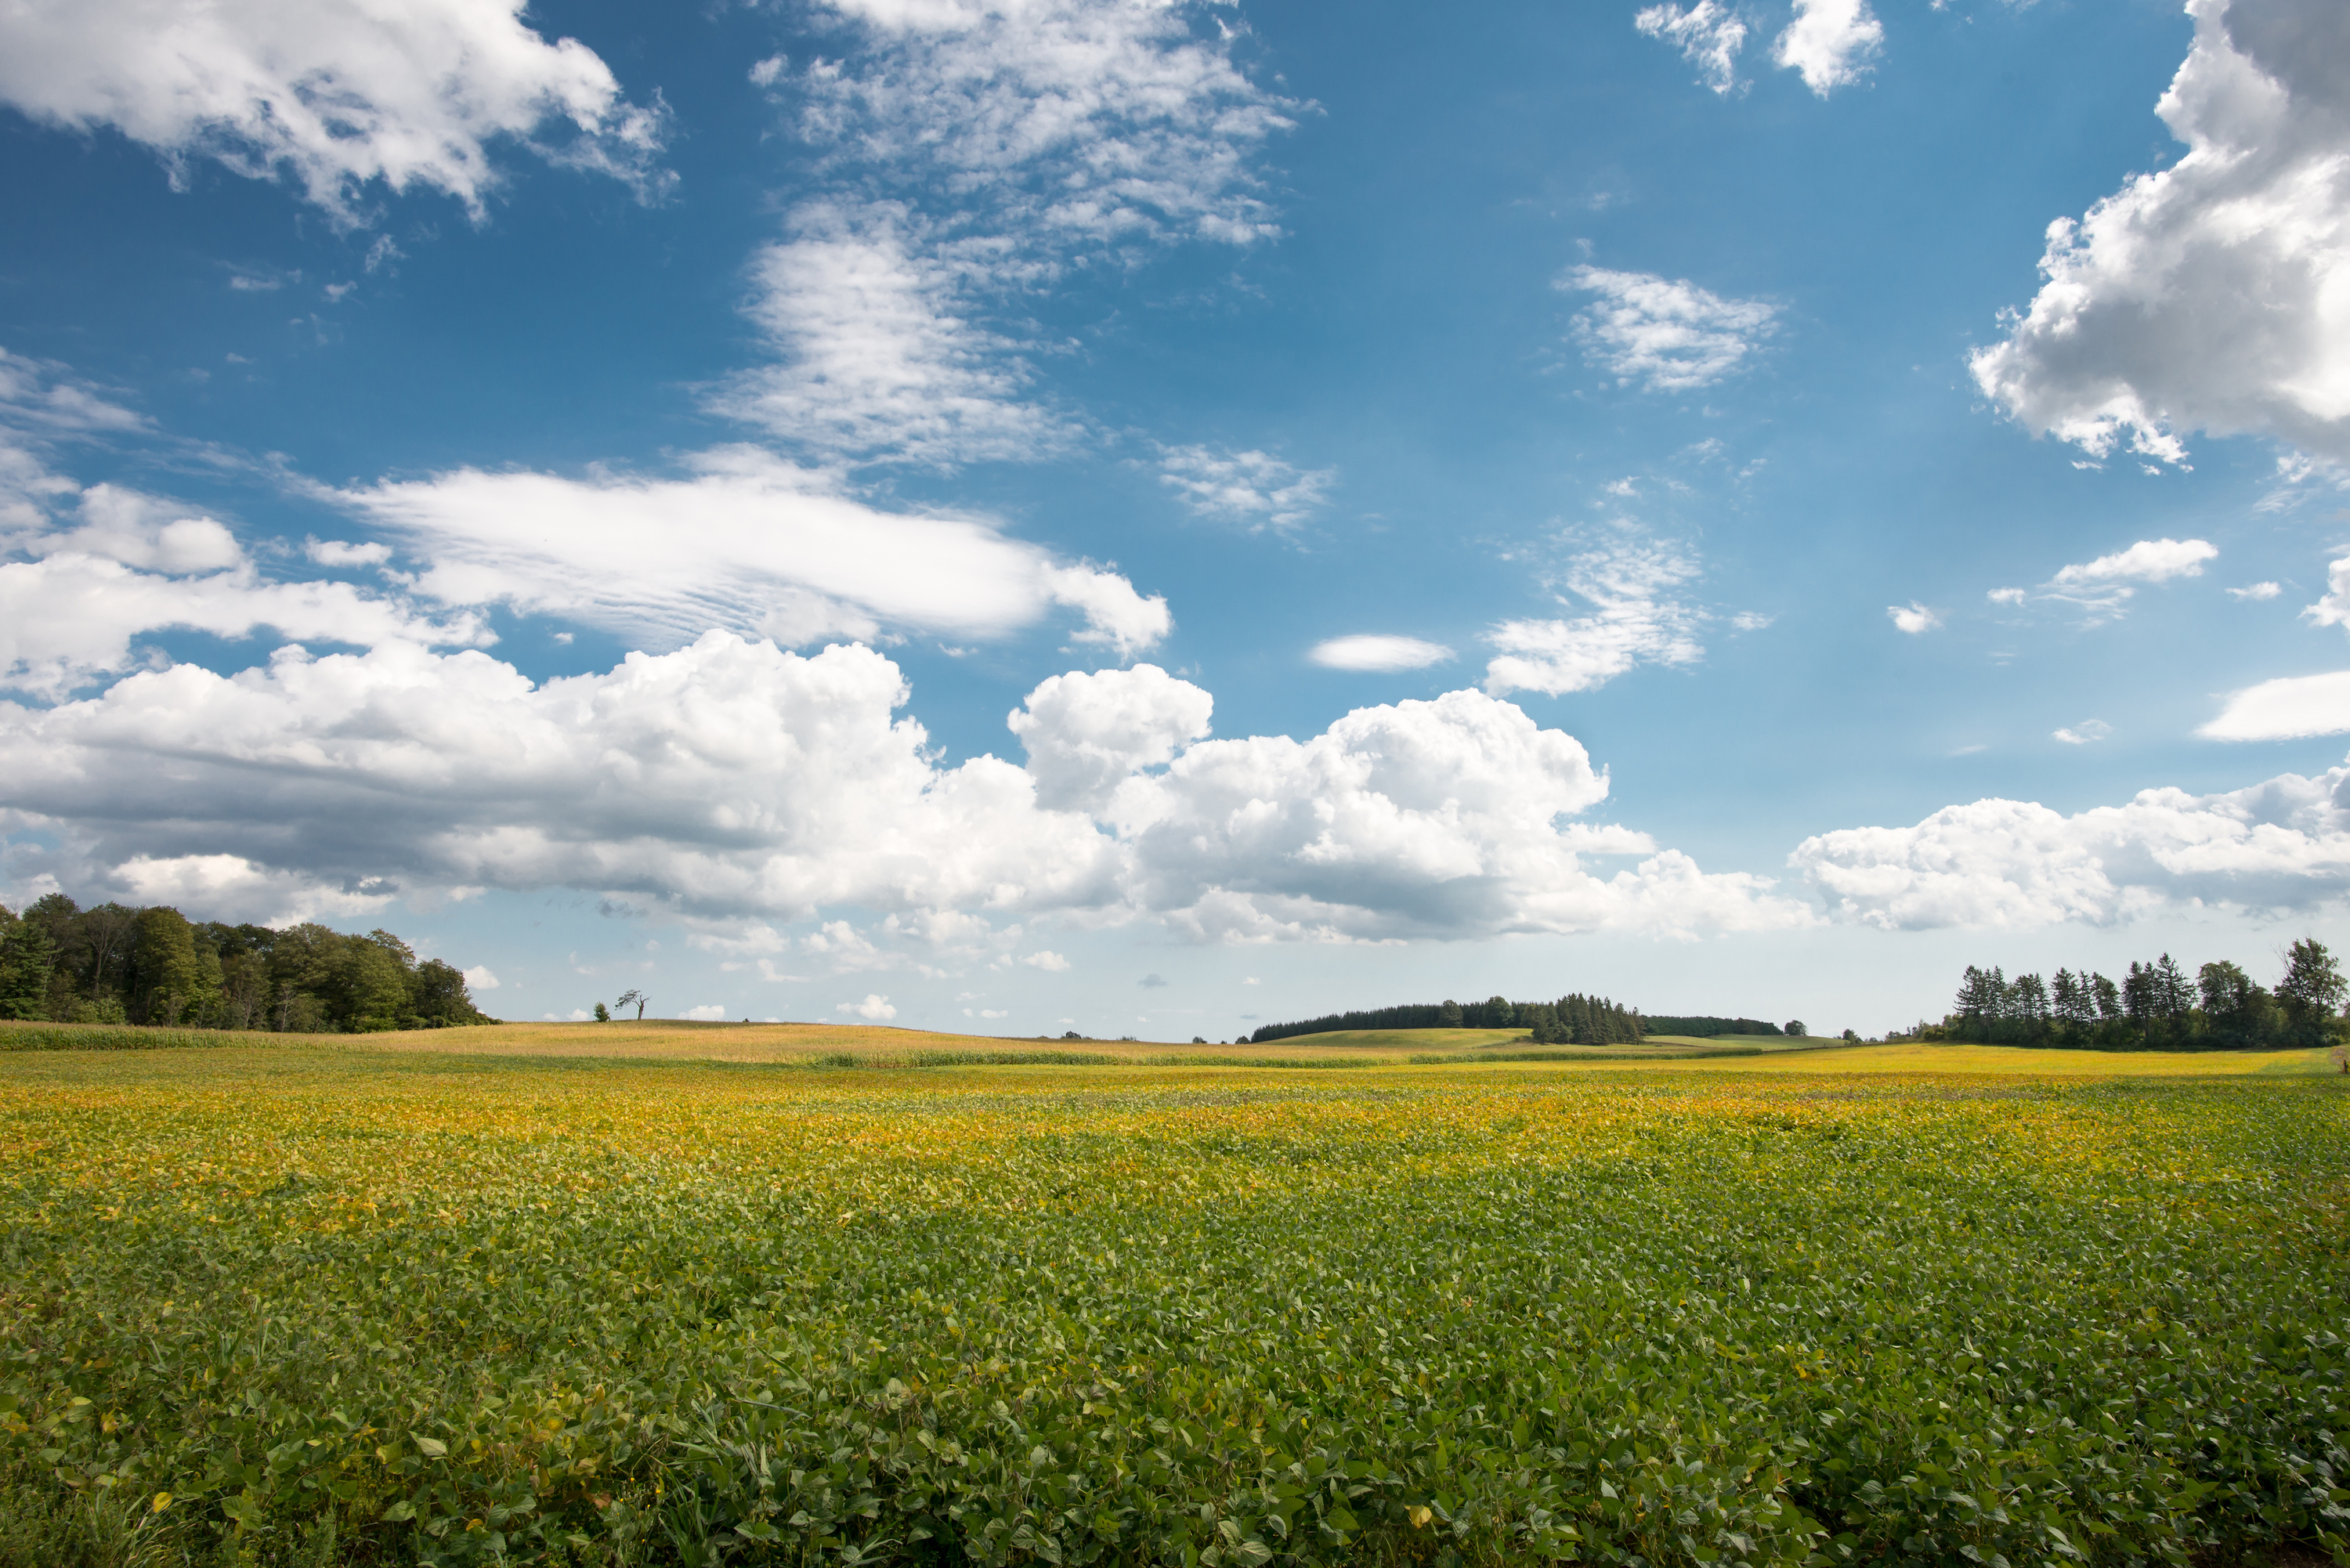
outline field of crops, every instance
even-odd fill
[[[1153,1065],[849,1066],[419,1051],[385,1040],[286,1047],[0,1054],[0,1563],[2321,1563],[2347,1540],[2350,1088],[2298,1060],[2118,1058],[1934,1046],[1638,1064],[1367,1065],[1348,1072]]]

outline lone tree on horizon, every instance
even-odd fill
[[[645,1006],[649,999],[639,990],[632,989],[619,996],[614,1004],[614,1012],[618,1012],[633,1003],[636,1008],[636,1021],[641,1021]]]

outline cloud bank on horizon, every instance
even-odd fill
[[[2340,921],[2350,889],[2350,769],[2322,750],[2350,730],[2350,20],[2325,0],[2190,0],[2154,113],[2183,151],[2151,171],[2120,161],[2151,94],[2122,67],[2069,61],[2117,128],[2054,178],[1991,159],[1963,231],[1888,219],[1865,158],[1813,170],[1820,210],[1785,213],[1788,125],[1972,160],[1936,136],[1983,81],[1934,66],[1938,17],[1882,17],[1864,0],[1505,13],[1528,57],[1476,61],[1492,83],[1578,53],[1639,83],[1617,142],[1586,161],[1562,121],[1522,128],[1526,167],[1494,171],[1433,104],[1427,169],[1365,119],[1410,51],[1347,61],[1227,5],[1095,0],[829,0],[801,17],[724,16],[660,57],[626,36],[553,36],[507,0],[403,0],[386,5],[35,1],[0,15],[0,94],[22,170],[128,149],[83,195],[29,182],[17,208],[123,225],[179,219],[186,323],[111,326],[34,233],[6,263],[69,332],[0,331],[0,881],[257,918],[338,918],[561,890],[693,933],[689,950],[734,970],[1065,976],[1084,940],[1359,945],[1617,933],[1679,940],[1814,929],[2106,929],[2185,914]],[[603,245],[644,296],[533,302],[579,245]],[[2070,20],[2006,7],[1969,23],[2034,63],[2061,55]],[[1739,144],[1727,182],[1669,147],[1684,122]],[[1809,781],[1792,757],[1873,765],[1874,794]],[[452,329],[468,290],[509,290],[504,320]],[[2039,247],[2039,288],[1982,330],[1992,303]],[[1726,244],[1660,215],[1673,189],[1721,226]],[[534,349],[567,363],[662,368],[535,379]],[[2046,203],[2089,177],[2113,192],[2074,217]],[[841,1009],[870,1021],[914,1005],[903,986]]]

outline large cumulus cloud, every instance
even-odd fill
[[[1997,798],[1950,806],[1910,826],[1846,828],[1805,839],[1789,863],[1828,895],[1840,917],[1889,929],[1953,927],[2027,927],[2069,920],[2108,925],[2167,908],[2199,903],[2267,912],[2304,909],[2350,893],[2350,764],[2311,777],[2287,774],[2236,791],[2201,795],[2169,787],[2144,790],[2125,805],[2099,807],[2067,815],[2037,804]]]
[[[2183,431],[2270,432],[2328,460],[2350,460],[2350,10],[2334,0],[2189,0],[2196,29],[2190,52],[2157,109],[2188,151],[2171,168],[2139,175],[2079,219],[2052,223],[2042,265],[2047,282],[2005,338],[1972,357],[1977,383],[2022,423],[2104,456],[2119,442],[2168,462],[2184,460]]]
[[[835,646],[811,658],[717,631],[668,655],[633,654],[613,670],[535,684],[491,656],[399,644],[319,659],[288,648],[265,667],[226,678],[190,665],[130,676],[99,696],[44,710],[0,704],[0,806],[15,827],[45,829],[97,881],[253,916],[484,888],[574,888],[654,902],[697,919],[804,919],[837,907],[901,915],[907,929],[1055,914],[1093,924],[1159,918],[1200,939],[1363,939],[1617,929],[1680,932],[1797,922],[1807,917],[1748,877],[1710,876],[1638,833],[1572,821],[1605,798],[1607,784],[1577,742],[1478,691],[1357,711],[1316,737],[1204,741],[1208,694],[1150,666],[1049,680],[1014,717],[1031,765],[984,756],[944,767],[918,722],[897,715],[910,694],[895,664],[864,646]]]

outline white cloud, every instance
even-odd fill
[[[1035,779],[1038,804],[1047,810],[1098,809],[1119,783],[1136,772],[1167,763],[1180,747],[1209,733],[1213,700],[1207,691],[1149,664],[1129,670],[1059,675],[1041,682],[1006,722],[1028,752],[1027,772]]]
[[[2350,892],[2350,765],[2311,778],[2287,774],[2235,792],[2199,796],[2171,787],[2142,791],[2127,805],[2095,808],[2068,816],[2036,804],[1993,798],[1946,808],[1911,827],[1844,829],[1804,840],[1789,863],[1832,897],[1838,917],[1887,929],[2028,927],[2068,920],[2109,924],[2196,902],[2270,912],[2309,909]]]
[[[1162,775],[1129,779],[1112,800],[1108,817],[1130,854],[1130,898],[1194,936],[1243,940],[1362,939],[1612,928],[1670,932],[1800,924],[1804,917],[1750,877],[1704,875],[1685,857],[1619,830],[1560,831],[1556,819],[1583,813],[1606,796],[1607,783],[1572,736],[1540,729],[1520,709],[1478,691],[1456,691],[1434,700],[1358,709],[1304,742],[1281,736],[1204,742],[1189,748]],[[1582,866],[1582,856],[1648,852],[1639,865],[1603,877]]]
[[[1799,71],[1806,86],[1824,99],[1835,88],[1852,84],[1865,75],[1883,42],[1883,28],[1865,0],[1794,0],[1794,17],[1773,45],[1773,58],[1780,66]]]
[[[2052,732],[2052,738],[2064,743],[2075,745],[2090,744],[2108,738],[2112,732],[2111,726],[2105,722],[2092,719],[2085,722],[2076,726],[2061,728]]]
[[[501,981],[486,965],[474,965],[462,971],[470,991],[479,992],[501,989]]]
[[[724,1021],[728,1016],[727,1009],[718,1004],[704,1004],[691,1008],[678,1016],[687,1021],[713,1022]]]
[[[1742,47],[1748,29],[1732,10],[1714,0],[1702,0],[1685,10],[1674,4],[1650,5],[1636,14],[1635,26],[1645,36],[1662,38],[1679,47],[1686,60],[1698,67],[1700,82],[1720,94],[1729,94],[1737,85],[1736,57]]]
[[[794,238],[764,247],[752,265],[756,292],[748,311],[780,357],[779,362],[730,377],[712,400],[718,410],[827,455],[933,464],[1036,459],[1066,448],[1080,433],[1070,422],[1024,397],[1031,376],[1015,342],[973,323],[963,292],[989,281],[949,254],[926,254],[910,240],[908,215],[894,205],[859,215],[818,203],[798,214]]]
[[[1731,617],[1731,624],[1733,630],[1743,633],[1766,629],[1774,623],[1776,618],[1771,615],[1755,611],[1741,611]]]
[[[1258,88],[1231,61],[1229,28],[1214,38],[1193,36],[1189,6],[1056,0],[831,0],[830,9],[862,26],[868,48],[845,61],[815,63],[804,75],[806,136],[889,180],[946,182],[998,214],[1001,233],[1018,227],[1077,243],[1187,236],[1243,244],[1277,233],[1258,192],[1261,178],[1249,161],[1264,138],[1290,125],[1288,103]]]
[[[1934,610],[1913,600],[1909,605],[1887,607],[1887,614],[1899,631],[1911,635],[1920,635],[1942,626],[1940,616]]]
[[[1072,968],[1070,961],[1066,956],[1050,950],[1041,950],[1022,958],[1019,962],[1045,972],[1066,972]]]
[[[405,0],[395,5],[321,0],[289,6],[268,0],[28,0],[0,9],[0,99],[42,122],[89,132],[107,126],[163,155],[178,181],[188,160],[209,157],[251,178],[286,171],[315,203],[348,223],[373,181],[398,192],[420,185],[445,191],[478,217],[498,181],[490,145],[511,140],[557,162],[599,170],[651,188],[665,111],[629,106],[605,62],[573,38],[550,44],[521,22],[522,0]]]
[[[2020,587],[2003,587],[1987,591],[1986,597],[1990,602],[2006,605],[2018,606],[2023,604],[2029,596],[2026,589]]]
[[[2350,14],[2333,0],[2189,0],[2195,41],[2157,109],[2189,151],[2169,168],[2138,175],[2077,221],[2062,217],[2050,225],[2042,267],[2047,281],[2003,341],[1971,357],[1976,382],[2021,422],[2103,457],[2126,437],[2132,450],[2174,463],[2185,461],[2180,431],[2271,432],[2321,458],[2350,459]]]
[[[2350,732],[2350,670],[2272,680],[2231,693],[2220,714],[2196,732],[2206,739],[2248,741],[2298,738]]]
[[[2052,582],[2060,587],[2121,582],[2156,582],[2201,576],[2203,563],[2218,557],[2218,548],[2200,539],[2181,541],[2166,538],[2138,542],[2123,550],[2084,564],[2069,565],[2057,571]]]
[[[390,558],[391,551],[388,545],[379,542],[359,544],[334,540],[320,540],[314,537],[306,541],[304,553],[308,559],[322,566],[348,567],[381,566]]]
[[[1421,669],[1451,659],[1455,655],[1451,648],[1411,637],[1388,634],[1355,634],[1325,640],[1315,645],[1307,655],[1310,661],[1324,668],[1351,671],[1388,672]]]
[[[540,473],[468,470],[336,494],[340,502],[404,537],[432,564],[417,580],[418,593],[448,605],[510,604],[520,609],[573,616],[626,630],[681,640],[722,617],[793,645],[874,636],[884,625],[968,639],[1000,637],[1041,619],[1055,604],[1077,608],[1087,623],[1076,639],[1129,656],[1155,645],[1171,626],[1163,597],[1140,597],[1124,576],[1089,565],[1057,562],[1041,547],[1010,539],[983,520],[880,512],[841,493],[820,477],[750,447],[695,454],[688,479],[655,480],[597,472],[577,480]]]
[[[1704,655],[1695,633],[1707,618],[1678,597],[1677,590],[1699,575],[1696,562],[1669,544],[1644,537],[1636,530],[1620,526],[1608,537],[1570,556],[1556,587],[1563,605],[1579,598],[1591,606],[1589,613],[1569,618],[1510,620],[1498,625],[1484,639],[1502,652],[1487,664],[1486,689],[1498,697],[1518,689],[1555,695],[1596,688],[1645,662],[1679,665],[1695,662]]]
[[[1625,383],[1638,382],[1653,391],[1693,390],[1711,385],[1746,368],[1759,343],[1774,330],[1775,306],[1763,301],[1727,299],[1690,284],[1653,275],[1609,271],[1584,264],[1561,275],[1555,286],[1563,290],[1593,293],[1599,297],[1577,316],[1576,333],[1589,359]]]
[[[874,1023],[880,1023],[895,1018],[898,1011],[884,995],[869,992],[861,1002],[841,1002],[837,1004],[836,1010]]]
[[[2264,581],[2243,587],[2231,587],[2226,589],[2230,596],[2240,600],[2251,601],[2263,601],[2277,598],[2282,591],[2280,584],[2273,581]]]
[[[2329,568],[2328,590],[2317,603],[2305,608],[2302,614],[2320,625],[2339,625],[2350,629],[2350,556],[2332,562]]]
[[[1179,447],[1160,446],[1161,482],[1175,490],[1180,499],[1195,514],[1284,529],[1297,524],[1326,504],[1327,492],[1336,478],[1336,469],[1302,470],[1260,451],[1221,452],[1197,444]]]
[[[796,209],[786,239],[760,253],[751,310],[779,361],[728,380],[714,405],[827,457],[939,465],[1048,457],[1084,437],[1083,427],[1032,394],[1027,329],[992,324],[1024,317],[1024,300],[1053,286],[1073,265],[1191,239],[1245,245],[1277,233],[1253,159],[1265,138],[1290,124],[1286,101],[1260,90],[1231,61],[1232,29],[1194,37],[1190,6],[1074,0],[836,0],[826,8],[853,27],[854,46],[839,57],[816,59],[796,76],[800,135],[821,151],[817,172],[832,188]],[[754,78],[772,86],[786,67],[778,60],[756,67]]]
[[[1094,815],[1040,807],[1037,775],[989,755],[941,768],[920,725],[893,713],[907,695],[897,666],[865,647],[836,647],[810,659],[712,632],[683,649],[538,686],[479,651],[441,655],[405,643],[313,660],[294,650],[233,678],[186,666],[132,675],[97,697],[41,711],[0,703],[0,804],[13,830],[39,829],[63,845],[48,857],[84,885],[172,890],[182,906],[249,919],[487,888],[573,888],[664,907],[687,919],[769,922],[742,942],[780,951],[779,922],[831,919],[849,906],[897,916],[896,930],[969,933],[1053,912],[1089,924],[1155,919],[1199,940],[1348,940],[1613,929],[1675,933],[1801,923],[1803,913],[1752,877],[1710,875],[1638,832],[1573,821],[1607,792],[1578,742],[1481,692],[1359,710],[1304,742],[1278,736],[1191,743],[1161,771],[1129,773]],[[1132,724],[1127,757],[1144,767],[1187,726]],[[1049,722],[1111,748],[1112,730],[1075,702]],[[1149,711],[1180,722],[1187,691],[1171,690]],[[1625,856],[1640,863],[1603,876],[1585,861]],[[172,812],[151,809],[159,779],[169,784]]]
[[[103,556],[62,552],[33,562],[0,562],[0,684],[53,698],[140,662],[132,645],[141,634],[171,628],[241,639],[267,628],[294,639],[373,646],[399,643],[459,647],[493,640],[484,622],[465,613],[435,621],[395,602],[364,597],[347,583],[267,583],[245,567],[185,578],[141,572]]]

